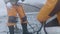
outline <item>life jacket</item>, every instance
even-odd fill
[[[55,6],[55,7],[50,14],[50,16],[52,16],[56,14],[56,13],[60,11],[60,0],[58,0]]]
[[[48,17],[50,13],[51,13],[55,6],[57,2],[57,0],[47,0],[46,4],[41,8],[37,16],[37,20],[41,21],[42,19],[44,22]],[[44,20],[44,19],[45,19],[45,20]]]
[[[52,16],[56,14],[57,14],[57,19],[60,26],[60,0],[58,0],[55,7],[50,14],[50,16]]]

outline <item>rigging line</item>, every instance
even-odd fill
[[[38,9],[41,9],[38,7],[30,4],[22,3],[18,3],[20,4],[30,6],[34,7]]]

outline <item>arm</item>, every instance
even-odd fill
[[[44,5],[40,11],[37,16],[38,21],[42,22],[47,20],[49,18],[48,14],[49,15],[55,6],[57,1],[58,0],[47,0],[46,4]]]

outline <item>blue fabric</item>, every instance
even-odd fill
[[[8,22],[11,23],[17,23],[18,21],[17,22],[17,17],[13,16],[9,16]]]
[[[27,21],[27,17],[25,15],[22,19],[22,23],[23,22]]]

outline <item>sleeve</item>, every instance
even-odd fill
[[[42,7],[37,16],[37,18],[40,22],[41,20],[44,21],[48,18],[48,16],[51,12],[55,6],[57,1],[58,0],[47,0],[46,4]]]

